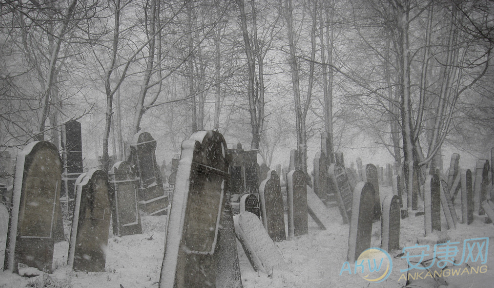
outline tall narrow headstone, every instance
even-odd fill
[[[279,241],[286,240],[285,224],[284,219],[284,208],[279,177],[273,169],[268,173],[268,177],[261,184],[259,189],[263,224],[269,235],[273,241]]]
[[[345,167],[344,158],[343,152],[337,152],[334,154],[335,160],[335,164],[339,165],[343,167]]]
[[[260,218],[261,214],[260,203],[257,196],[254,194],[245,194],[241,197],[240,204],[240,213],[244,212],[244,211],[252,213]]]
[[[400,238],[400,210],[399,197],[396,195],[389,195],[384,198],[382,205],[381,233],[381,248],[387,251],[395,250],[400,248],[399,240]]]
[[[62,125],[62,135],[61,140],[63,168],[62,180],[61,199],[63,199],[65,211],[67,213],[68,219],[71,219],[74,211],[75,203],[75,183],[78,177],[83,172],[82,139],[81,124],[75,120],[71,120]]]
[[[132,167],[127,161],[121,161],[114,164],[109,174],[110,178],[110,182],[113,192],[112,207],[113,231],[115,235],[122,236],[142,233],[141,221],[139,213],[137,196],[138,192],[138,180]]]
[[[373,186],[375,194],[374,195],[375,198],[373,203],[374,205],[374,210],[373,219],[375,220],[379,220],[381,215],[381,208],[380,204],[381,202],[380,198],[380,194],[378,174],[378,170],[376,166],[372,164],[367,164],[366,167],[366,176],[367,182],[371,184]]]
[[[288,220],[288,233],[290,238],[297,236],[303,235],[308,233],[308,221],[307,198],[307,191],[306,176],[304,172],[300,170],[289,171],[287,175],[287,188]]]
[[[365,249],[370,248],[372,231],[372,224],[373,218],[368,216],[373,215],[374,203],[374,187],[368,182],[360,182],[356,187],[354,191],[353,200],[352,214],[349,233],[348,248],[347,260],[353,263]]]
[[[46,141],[29,143],[18,155],[15,174],[14,189],[12,199],[12,208],[7,242],[6,259],[6,269],[13,272],[17,272],[19,263],[44,271],[51,272],[52,268],[54,246],[56,230],[62,222],[62,218],[60,206],[60,197],[62,165],[56,146]]]
[[[472,172],[468,169],[466,170],[460,170],[461,176],[461,207],[462,215],[461,219],[463,224],[471,224],[473,221],[473,212],[474,208],[473,202],[472,179]]]
[[[292,171],[298,168],[299,162],[298,155],[298,151],[294,149],[293,148],[290,152],[290,154],[289,171]]]
[[[486,160],[482,159],[478,159],[476,163],[475,175],[473,187],[474,197],[473,199],[474,203],[474,213],[478,214],[479,215],[481,199],[482,176],[484,165]]]
[[[80,175],[76,182],[76,188],[77,192],[69,247],[68,264],[74,271],[95,272],[104,272],[106,261],[106,248],[108,244],[109,229],[111,218],[110,193],[107,175],[103,170],[92,170]]]
[[[456,229],[457,216],[456,211],[449,192],[447,182],[441,179],[440,183],[441,187],[440,192],[440,197],[442,209],[444,213],[448,229]]]
[[[329,168],[329,174],[332,181],[335,185],[335,193],[337,200],[339,209],[343,219],[343,223],[346,224],[350,222],[352,214],[353,192],[350,187],[346,173],[345,169],[341,166],[336,164],[332,164]]]
[[[314,165],[314,183],[313,187],[314,191],[319,198],[324,201],[327,197],[328,191],[328,181],[327,160],[325,154],[321,152],[317,152],[315,157],[313,165]]]
[[[7,209],[4,205],[0,203],[0,271],[4,271],[4,263],[6,248],[7,237],[8,231],[9,213]]]
[[[484,202],[487,198],[489,182],[489,172],[490,168],[488,160],[485,160],[483,168],[481,173],[482,175],[481,185],[480,190],[480,203]],[[484,215],[485,213],[481,205],[479,208],[479,215]]]
[[[424,221],[425,235],[428,236],[434,231],[441,231],[440,204],[440,182],[439,177],[436,173],[432,175],[427,175],[426,181],[424,185],[424,214],[425,212]]]
[[[200,131],[191,135],[189,139],[182,143],[182,152],[177,175],[177,180],[168,219],[163,263],[160,278],[160,287],[214,287],[216,282],[216,273],[217,269],[214,255],[217,245],[218,234],[225,195],[225,186],[229,177],[228,169],[229,165],[226,155],[226,143],[222,135],[215,131]]]
[[[168,205],[168,198],[164,190],[160,170],[157,164],[155,154],[156,142],[149,132],[141,131],[134,135],[133,141],[131,144],[131,159],[136,168],[139,179],[139,193],[138,198],[140,201],[140,208],[150,215],[159,215],[165,213]]]
[[[448,171],[448,175],[447,184],[451,193],[451,189],[455,180],[459,174],[459,165],[460,155],[456,153],[453,153],[451,157],[450,166]],[[452,191],[454,192],[453,196],[454,194],[455,196],[457,191]],[[459,186],[458,189],[460,188]]]

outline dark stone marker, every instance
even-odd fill
[[[274,170],[273,170],[268,173],[268,178],[261,182],[260,189],[260,198],[263,224],[269,235],[273,241],[281,241],[286,240],[286,236],[284,218],[284,208],[279,177]]]
[[[164,258],[160,278],[160,287],[214,287],[217,282],[217,262],[216,255],[218,232],[220,227],[222,212],[224,208],[225,199],[230,198],[224,193],[229,176],[228,170],[229,164],[226,155],[226,143],[222,135],[215,131],[200,131],[191,135],[189,139],[182,143],[182,150],[171,208],[169,212]],[[233,247],[225,244],[221,247]],[[226,217],[232,213],[225,213]]]
[[[295,170],[287,173],[287,182],[288,222],[288,230],[289,238],[296,236],[304,235],[308,233],[308,219],[307,196],[307,191],[306,176],[304,172],[300,170]]]
[[[62,219],[60,204],[60,199],[62,164],[56,146],[46,141],[29,143],[20,153],[17,158],[11,215],[7,243],[5,267],[12,272],[17,272],[19,263],[51,273],[55,238],[57,233],[63,232]]]
[[[447,182],[443,180],[441,180],[441,185],[440,196],[441,204],[445,216],[448,229],[456,229],[457,218],[456,211],[449,192]]]
[[[329,137],[329,133],[325,132],[321,133],[321,152],[323,152],[326,156],[328,161],[328,165],[329,165],[335,162],[334,157],[333,145],[331,141],[331,137]]]
[[[484,165],[482,171],[482,176],[480,192],[480,201],[481,203],[487,200],[487,196],[489,183],[489,172],[490,168],[489,161],[485,159]],[[479,215],[485,215],[485,213],[481,205],[479,208]]]
[[[461,205],[462,215],[461,219],[463,224],[471,224],[473,221],[473,203],[472,180],[472,172],[469,169],[460,171],[461,175]]]
[[[113,222],[113,234],[120,236],[138,234],[142,233],[141,221],[138,208],[138,201],[137,197],[138,191],[138,179],[137,179],[130,163],[123,161],[115,163],[109,174],[110,176],[110,182],[113,192],[112,206]]]
[[[363,251],[369,248],[371,243],[372,225],[373,219],[369,215],[373,215],[374,205],[374,187],[368,182],[359,182],[354,191],[352,213],[350,225],[347,260],[353,263]]]
[[[230,174],[230,185],[229,185],[232,194],[242,194],[244,190],[244,180],[242,166],[232,166],[229,168]]]
[[[133,142],[131,145],[131,156],[132,162],[135,166],[139,177],[139,193],[138,198],[140,202],[140,208],[150,215],[159,215],[165,213],[168,203],[168,198],[165,194],[162,181],[160,169],[157,164],[155,155],[156,143],[155,139],[147,132],[142,131],[134,135]]]
[[[477,215],[481,215],[480,214],[481,193],[482,187],[482,180],[484,165],[486,160],[482,159],[478,159],[476,164],[474,184],[473,185],[474,199],[473,197],[474,205],[474,211]]]
[[[332,181],[335,185],[335,193],[337,200],[339,209],[343,219],[343,223],[346,224],[351,221],[352,213],[353,194],[349,184],[348,178],[345,171],[344,167],[334,164],[329,167],[329,174]]]
[[[396,195],[389,195],[384,198],[382,205],[381,233],[381,248],[387,251],[395,250],[400,248],[399,239],[400,241],[400,217],[401,219],[400,210],[399,197]]]
[[[253,150],[247,151],[243,150],[239,142],[236,149],[228,149],[227,153],[230,155],[231,160],[229,169],[230,173],[230,188],[232,194],[257,194],[259,185],[259,174],[261,174],[259,166],[257,163],[257,150]]]
[[[328,192],[328,178],[329,176],[327,170],[327,160],[325,154],[321,152],[317,152],[313,163],[314,167],[314,180],[313,189],[316,194],[322,201],[326,200]]]
[[[82,141],[81,124],[75,120],[71,120],[62,125],[62,133],[61,142],[63,167],[62,182],[61,197],[65,203],[66,212],[69,220],[72,217],[75,205],[75,183],[80,174],[83,172]]]
[[[375,198],[373,204],[374,202],[374,220],[379,220],[381,215],[381,209],[380,205],[381,201],[380,198],[380,194],[378,174],[378,170],[376,166],[372,164],[367,164],[366,167],[366,176],[367,182],[371,184],[373,186],[375,194],[374,195]]]
[[[4,263],[6,248],[7,237],[8,231],[9,213],[7,209],[4,205],[0,203],[0,271],[4,271]]]
[[[343,152],[335,152],[334,154],[335,160],[335,164],[339,165],[340,166],[345,167],[344,158]]]
[[[425,215],[424,219],[425,233],[426,236],[430,235],[434,230],[441,231],[441,213],[440,186],[440,182],[438,174],[434,174],[432,175],[428,175],[426,181],[424,185],[424,211]]]
[[[106,260],[106,248],[108,244],[109,229],[111,218],[110,193],[107,175],[103,170],[92,170],[83,174],[77,179],[76,186],[77,193],[69,247],[68,264],[74,271],[95,272],[104,272]]]
[[[458,184],[457,189],[454,190],[456,191],[451,191],[452,188],[455,181],[459,175],[459,165],[460,155],[456,153],[453,153],[451,157],[450,168],[449,166],[448,174],[447,183],[450,193],[455,196],[460,188]]]
[[[292,171],[298,168],[299,162],[298,155],[298,151],[294,149],[293,148],[290,152],[290,154],[289,171]]]
[[[365,173],[363,171],[363,167],[361,158],[357,158],[356,160],[357,164],[357,171],[359,179],[359,183],[361,181],[366,182],[365,175]]]
[[[260,204],[258,198],[255,194],[246,194],[241,197],[240,204],[240,213],[246,211],[254,214],[260,218],[261,214]]]
[[[176,176],[180,159],[178,158],[173,158],[172,160],[171,173],[169,177],[168,184],[174,186],[176,182]]]

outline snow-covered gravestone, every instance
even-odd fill
[[[7,241],[6,260],[6,268],[10,271],[17,272],[19,263],[45,271],[51,272],[52,268],[54,245],[57,229],[63,229],[60,205],[60,196],[62,167],[58,149],[51,143],[44,141],[30,143],[18,154],[15,174],[11,216]]]
[[[345,169],[341,165],[332,164],[329,168],[329,174],[331,179],[335,185],[335,194],[337,199],[339,210],[343,220],[343,224],[346,224],[350,222],[352,213],[352,202],[353,196],[351,188],[349,184]]]
[[[380,204],[381,204],[380,195],[378,170],[376,166],[372,164],[367,164],[366,167],[366,176],[367,182],[371,184],[373,186],[375,193],[374,198],[375,196],[374,203],[374,210],[373,219],[375,220],[379,220],[380,218],[381,209]]]
[[[400,229],[400,210],[399,197],[396,195],[389,195],[384,198],[382,205],[381,233],[381,248],[388,251],[399,249]]]
[[[364,250],[370,248],[371,240],[374,205],[374,187],[368,182],[359,182],[355,188],[353,198],[352,216],[351,219],[349,233],[348,248],[347,261],[354,262]]]
[[[314,167],[314,182],[313,186],[314,188],[314,192],[318,195],[321,200],[325,200],[327,197],[328,181],[327,162],[327,158],[323,152],[317,152],[313,163]]]
[[[134,135],[131,145],[131,156],[133,164],[136,166],[139,178],[139,194],[140,206],[142,210],[151,215],[159,215],[165,213],[168,203],[168,198],[165,194],[161,176],[161,172],[157,164],[155,155],[156,145],[155,139],[147,132],[141,131]]]
[[[440,182],[441,187],[440,190],[440,199],[442,208],[446,219],[447,227],[449,229],[456,229],[457,216],[456,211],[456,210],[452,201],[451,198],[450,192],[448,190],[448,186],[446,181],[442,180]]]
[[[472,179],[472,174],[469,169],[465,170],[460,170],[461,178],[461,223],[469,225],[473,222],[473,212],[474,206],[473,202]]]
[[[7,209],[4,205],[0,203],[0,271],[4,270],[4,260],[6,248],[7,235],[8,231],[9,213]]]
[[[263,224],[269,235],[273,241],[281,241],[286,240],[285,224],[284,219],[284,208],[279,177],[274,169],[268,173],[268,177],[261,183],[259,190],[260,190],[260,199]]]
[[[246,194],[241,197],[240,204],[240,213],[247,211],[252,213],[259,217],[261,216],[260,208],[260,204],[258,198],[255,194]]]
[[[112,206],[113,218],[113,232],[115,235],[122,236],[142,233],[141,222],[138,207],[138,201],[137,197],[138,189],[138,180],[129,162],[121,161],[114,164],[109,174],[110,178],[110,182],[113,192]]]
[[[261,271],[267,274],[272,275],[274,268],[283,268],[285,264],[282,256],[278,249],[264,228],[260,220],[253,214],[249,212],[243,212],[235,216],[234,215],[235,232],[252,266],[255,271]]]
[[[95,272],[105,272],[106,254],[108,242],[111,213],[109,187],[107,175],[104,171],[93,169],[86,173],[81,174],[76,182],[76,200],[69,245],[68,264],[74,271]]]
[[[303,235],[308,233],[308,221],[307,198],[307,189],[306,176],[304,172],[300,170],[289,171],[287,175],[287,188],[288,216],[288,232],[290,238],[297,236]]]
[[[61,196],[65,205],[66,212],[68,213],[68,220],[72,217],[75,205],[75,183],[78,177],[83,171],[82,142],[81,123],[75,120],[70,120],[62,125],[62,135],[61,140],[63,165],[62,186]]]
[[[436,173],[432,175],[427,175],[427,177],[424,186],[424,220],[425,236],[429,236],[434,230],[441,231],[441,216],[440,212],[441,207],[440,198],[440,182],[439,177]]]
[[[215,287],[217,281],[216,264],[227,259],[215,259],[220,222],[222,211],[225,201],[225,193],[224,189],[229,176],[228,169],[229,165],[226,155],[226,143],[222,135],[215,131],[200,131],[191,135],[189,139],[182,143],[182,152],[177,174],[174,194],[168,218],[166,240],[163,263],[160,278],[160,287]],[[235,270],[230,270],[232,277],[240,274]],[[230,269],[237,269],[234,264]],[[231,217],[231,213],[225,215]],[[232,253],[232,257],[237,253]],[[233,249],[234,245],[229,248]]]

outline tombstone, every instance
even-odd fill
[[[268,174],[268,178],[262,181],[259,189],[263,224],[269,235],[273,241],[279,241],[286,240],[284,217],[284,208],[279,177],[273,169]]]
[[[257,194],[258,192],[259,174],[261,174],[259,166],[257,163],[257,150],[253,150],[247,151],[243,150],[241,144],[239,143],[236,149],[229,149],[227,151],[231,158],[229,170],[230,172],[230,188],[232,194]]]
[[[357,164],[357,170],[359,181],[367,182],[365,178],[365,174],[363,172],[363,167],[361,158],[357,158],[356,160]]]
[[[61,140],[62,154],[63,168],[62,181],[61,198],[64,204],[65,212],[68,220],[72,218],[75,205],[75,183],[80,174],[83,173],[82,141],[81,124],[75,120],[71,120],[62,125],[62,135]]]
[[[375,199],[374,200],[374,220],[379,220],[381,215],[380,216],[381,211],[380,202],[381,204],[380,195],[379,182],[378,175],[378,171],[379,171],[375,165],[371,164],[367,164],[366,167],[366,176],[367,182],[371,184],[373,186],[375,194],[374,195]]]
[[[287,176],[287,193],[288,215],[288,230],[289,238],[296,236],[304,235],[308,233],[308,222],[307,199],[307,193],[306,174],[301,170],[296,170],[288,172]]]
[[[7,237],[8,231],[9,213],[7,209],[4,205],[0,203],[0,271],[4,271],[4,263],[6,248]]]
[[[262,163],[259,168],[259,178],[257,179],[266,179],[269,171],[270,171],[270,168],[264,163]]]
[[[426,181],[424,185],[424,211],[425,215],[424,218],[425,236],[429,236],[433,231],[441,231],[441,211],[440,188],[441,190],[439,177],[436,173],[432,175],[427,175]]]
[[[171,171],[168,182],[170,186],[171,185],[174,186],[176,182],[176,176],[180,159],[181,158],[174,157],[172,160],[171,167]]]
[[[399,238],[400,240],[400,218],[401,218],[399,198],[397,195],[389,195],[384,198],[382,205],[381,233],[381,248],[387,251],[395,250],[400,249]]]
[[[373,215],[374,207],[374,187],[368,182],[359,182],[354,190],[351,221],[350,224],[347,260],[353,263],[359,256],[362,252],[369,248],[371,243],[372,226],[373,218],[368,216]]]
[[[314,191],[318,197],[322,200],[326,200],[328,191],[327,190],[328,186],[328,182],[327,161],[325,154],[321,152],[317,152],[313,163],[314,167],[314,182],[313,187]]]
[[[311,217],[321,229],[328,230],[333,224],[334,226],[334,221],[329,213],[327,208],[318,196],[313,192],[312,188],[307,187],[307,199],[308,213]]]
[[[472,179],[472,174],[469,169],[465,170],[461,169],[460,171],[461,175],[461,210],[462,212],[461,223],[470,225],[473,221],[473,212],[474,208],[473,202]]]
[[[60,197],[62,165],[56,146],[47,141],[31,142],[18,154],[16,167],[10,219],[6,253],[6,268],[12,272],[17,272],[19,263],[44,271],[51,272],[52,268],[54,246],[57,236],[63,236],[62,218],[60,204]]]
[[[131,164],[125,161],[121,161],[114,164],[109,174],[110,178],[110,183],[113,193],[112,205],[113,233],[119,236],[138,234],[142,233],[141,221],[139,213],[137,196],[138,192],[138,181],[132,168]]]
[[[489,183],[489,172],[490,168],[488,160],[485,160],[484,165],[482,171],[482,176],[480,192],[480,201],[481,203],[487,200],[488,189]],[[481,205],[479,208],[479,215],[484,215],[485,213]]]
[[[486,200],[482,202],[482,207],[486,213],[488,217],[491,221],[492,222],[494,218],[494,205],[490,200]]]
[[[440,199],[442,208],[446,219],[447,227],[449,229],[456,229],[457,216],[456,211],[449,192],[447,182],[441,179],[440,183],[441,187],[440,192]]]
[[[107,175],[103,170],[97,170],[93,169],[86,173],[81,174],[76,182],[76,200],[69,245],[68,264],[74,271],[95,272],[105,272],[106,257],[111,217],[110,193]]]
[[[448,188],[452,194],[452,195],[456,195],[458,190],[461,188],[458,185],[457,190],[453,191],[451,191],[452,188],[455,181],[459,175],[459,165],[460,155],[456,153],[453,153],[451,157],[450,168],[449,166],[447,182]]]
[[[474,212],[475,214],[480,215],[481,192],[482,188],[483,176],[484,165],[486,160],[482,159],[478,159],[480,160],[477,160],[476,167],[474,175],[474,182],[473,186],[474,198],[473,197],[474,205]]]
[[[260,220],[254,215],[248,212],[244,212],[234,216],[235,232],[254,270],[263,272],[269,275],[272,275],[274,269],[283,267],[285,264],[282,256],[277,247],[264,228]]]
[[[162,181],[160,170],[157,164],[155,155],[156,143],[155,139],[147,132],[141,131],[134,135],[133,141],[130,146],[132,163],[135,165],[137,174],[139,178],[139,192],[138,196],[140,209],[150,215],[160,215],[166,212],[168,204],[168,198],[165,194]]]
[[[343,219],[343,224],[347,224],[351,221],[352,213],[353,194],[349,184],[348,178],[345,169],[341,166],[336,164],[332,164],[329,168],[329,174],[332,181],[335,185],[335,193],[337,200],[339,209]]]
[[[240,204],[240,213],[244,212],[245,211],[250,212],[259,217],[260,219],[261,213],[260,204],[258,198],[255,194],[246,194],[241,197]]]
[[[335,164],[340,165],[340,166],[345,167],[344,161],[344,157],[343,152],[338,152],[334,153],[335,160]]]
[[[215,286],[216,280],[216,254],[218,236],[222,214],[231,218],[231,213],[222,213],[225,202],[230,197],[224,192],[229,176],[228,169],[229,165],[226,153],[226,143],[221,133],[214,131],[198,131],[182,143],[182,152],[177,174],[177,180],[168,219],[164,256],[160,277],[160,287],[196,287]]]

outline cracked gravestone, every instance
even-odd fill
[[[268,177],[261,184],[259,190],[263,224],[269,235],[273,241],[281,241],[286,240],[285,224],[284,219],[284,207],[279,177],[276,172],[276,171],[272,170],[268,173]]]
[[[288,231],[289,237],[300,236],[308,233],[308,221],[307,198],[307,189],[306,176],[304,172],[300,170],[295,170],[287,173],[287,184],[288,192],[287,190],[288,213]]]

